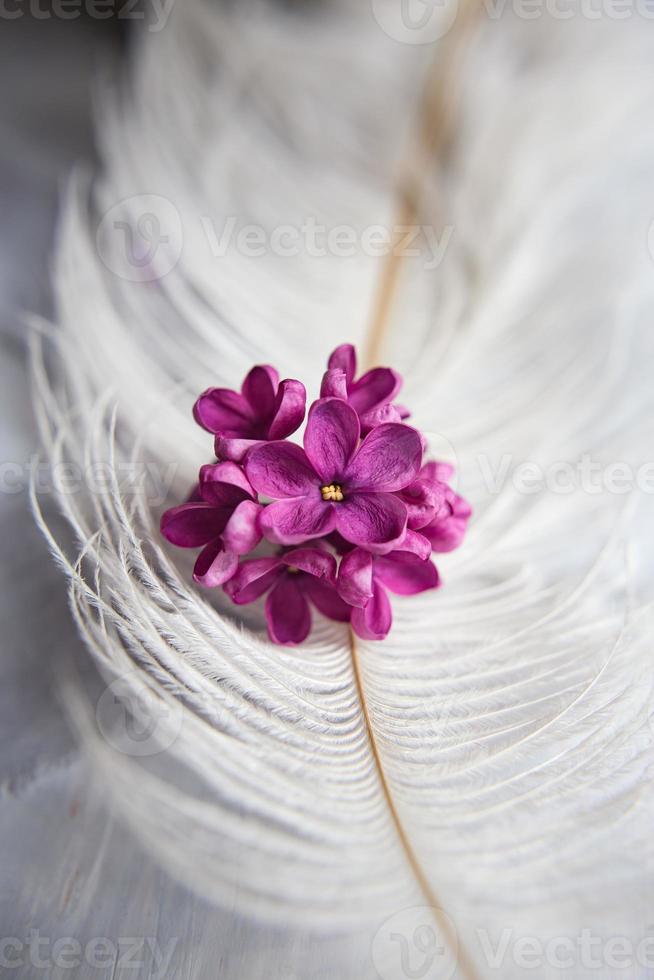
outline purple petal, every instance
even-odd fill
[[[355,347],[350,344],[343,344],[336,348],[329,357],[328,364],[328,369],[337,369],[343,371],[348,385],[353,382],[356,372],[357,361]]]
[[[359,415],[362,433],[366,434],[379,425],[392,422],[395,423],[400,423],[402,418],[396,407],[391,404],[386,404]]]
[[[260,505],[250,500],[245,500],[236,507],[228,521],[222,534],[223,541],[226,549],[238,555],[243,555],[253,550],[261,541],[262,533],[259,527],[258,518],[263,509]]]
[[[450,503],[455,517],[467,520],[472,516],[473,509],[470,503],[461,496],[453,491],[449,487],[446,490],[446,501]]]
[[[234,575],[226,584],[224,590],[235,604],[247,604],[256,600],[270,588],[284,572],[284,567],[278,558],[273,557],[243,561]]]
[[[200,470],[200,489],[201,499],[216,506],[235,506],[246,497],[254,498],[255,493],[241,468],[232,462],[220,462],[222,463],[204,465]]]
[[[406,533],[394,550],[397,552],[405,552],[410,553],[423,560],[430,558],[432,549],[429,539],[422,533],[407,529]]]
[[[254,417],[250,406],[245,398],[240,394],[230,389],[218,388],[208,388],[197,400],[193,409],[193,414],[196,422],[211,433],[223,433],[235,436],[249,436],[253,424]]]
[[[219,587],[230,580],[238,568],[238,557],[224,549],[222,540],[218,538],[211,542],[200,552],[194,567],[193,577],[195,581],[207,587]]]
[[[429,559],[423,560],[414,555],[404,552],[394,553],[375,559],[375,576],[389,589],[396,594],[403,595],[410,595],[417,594],[429,589],[437,588],[440,584],[438,572],[435,566]]]
[[[353,608],[351,615],[351,625],[357,635],[364,639],[371,640],[382,640],[387,636],[392,624],[392,612],[389,600],[383,587],[375,582],[373,596],[363,609]]]
[[[331,369],[324,373],[321,384],[320,395],[321,398],[334,397],[347,401],[348,397],[347,390],[347,381],[345,373],[339,369]]]
[[[296,380],[288,379],[281,382],[278,389],[273,411],[273,416],[268,433],[268,438],[272,440],[279,440],[285,438],[297,430],[304,418],[306,406],[306,390],[303,384]]]
[[[338,592],[344,601],[353,606],[364,607],[373,596],[373,558],[371,554],[360,548],[355,548],[342,558],[339,569],[338,580]]]
[[[311,619],[309,606],[295,578],[287,573],[281,577],[266,600],[265,611],[270,638],[277,643],[285,645],[295,645],[305,640],[309,633],[311,625]]]
[[[398,373],[389,368],[376,368],[367,372],[359,379],[349,386],[348,401],[359,414],[363,414],[389,402],[396,396],[402,386],[402,378]]]
[[[462,542],[465,535],[467,522],[456,518],[451,518],[447,520],[437,521],[423,530],[430,542],[433,551],[437,553],[447,553],[452,551],[459,547]]]
[[[280,560],[286,565],[297,569],[319,579],[326,579],[330,584],[335,584],[337,567],[334,555],[318,548],[297,548],[285,553]]]
[[[327,483],[341,479],[351,461],[359,440],[360,430],[359,421],[355,411],[345,402],[337,398],[326,398],[314,402],[310,410],[304,438],[304,444],[307,456],[322,480]]]
[[[383,546],[384,550],[390,550],[405,534],[407,517],[405,506],[396,496],[386,493],[357,493],[347,496],[343,502],[333,505],[336,512],[336,528],[343,537],[353,543],[370,549],[376,546]]]
[[[430,524],[421,531],[429,540],[434,551],[440,553],[450,552],[459,546],[464,538],[472,511],[470,504],[448,487],[446,491],[446,501],[441,510]]]
[[[273,413],[279,380],[278,372],[272,367],[268,365],[257,365],[251,369],[244,379],[241,390],[242,394],[249,404],[253,415],[259,419],[268,419]]]
[[[260,517],[260,527],[264,535],[271,541],[281,544],[291,545],[300,544],[312,538],[321,537],[333,531],[336,525],[335,504],[323,502],[318,492],[315,496],[283,500],[267,505]]]
[[[441,483],[432,481],[419,477],[400,492],[400,497],[407,508],[408,516],[408,527],[414,530],[424,527],[432,521],[442,506],[445,500],[445,486]]]
[[[247,453],[254,447],[262,444],[261,440],[248,439],[242,438],[234,438],[217,435],[214,442],[215,454],[219,459],[233,461],[239,463],[243,462]]]
[[[397,491],[411,483],[419,473],[422,457],[422,445],[420,434],[412,428],[402,424],[389,423],[381,425],[373,430],[363,441],[347,470],[345,477],[345,484],[348,489],[379,491]]]
[[[202,497],[200,491],[200,485],[198,482],[193,488],[187,498],[186,502],[198,502],[202,501]]]
[[[305,594],[322,614],[330,619],[341,622],[350,622],[351,607],[340,598],[333,586],[309,576],[303,581],[302,586]]]
[[[420,474],[420,478],[436,482],[448,483],[454,474],[455,470],[451,464],[445,462],[433,461],[428,461],[422,468]]]
[[[206,502],[191,502],[174,507],[166,511],[161,517],[160,528],[162,534],[169,542],[180,547],[193,548],[203,546],[221,534],[229,516],[230,512],[228,508],[218,508]]]
[[[247,477],[257,492],[276,499],[304,497],[308,494],[316,494],[320,500],[319,488],[320,479],[312,467],[303,449],[292,443],[280,441],[260,444],[249,452],[245,466]]]

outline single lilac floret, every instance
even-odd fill
[[[245,466],[248,478],[255,490],[276,501],[265,507],[259,523],[264,535],[276,543],[291,545],[337,532],[349,542],[376,552],[391,551],[407,530],[408,509],[396,493],[414,481],[420,469],[422,458],[422,440],[417,431],[403,424],[389,423],[378,426],[359,444],[360,428],[357,413],[345,402],[336,398],[324,398],[312,404],[304,437],[304,448],[285,442],[272,442],[255,447],[248,455]]]
[[[269,365],[254,366],[245,378],[240,392],[222,388],[208,388],[197,400],[193,409],[196,422],[215,435],[215,450],[218,458],[241,461],[249,449],[260,441],[284,439],[298,429],[304,418],[306,402],[306,392],[303,384],[297,380],[289,379],[279,382],[278,372]]]
[[[257,546],[262,537],[258,521],[262,507],[256,500],[256,495],[240,467],[230,461],[201,467],[199,484],[193,494],[194,500],[168,510],[162,515],[160,529],[163,536],[174,545],[185,548],[202,548],[194,566],[194,580],[205,586],[212,587],[223,585],[237,571],[239,558]]]
[[[392,626],[392,610],[386,589],[398,595],[413,595],[440,586],[440,581],[437,569],[429,559],[407,550],[398,550],[383,556],[375,556],[360,548],[355,548],[343,557],[340,564],[337,586],[339,595],[352,606],[351,621],[352,628],[359,637],[369,640],[380,640],[385,638]]]
[[[321,388],[321,397],[336,397],[348,402],[358,414],[362,433],[365,434],[378,425],[390,422],[398,423],[408,416],[408,412],[400,407],[391,404],[402,386],[402,376],[391,368],[375,368],[363,374],[359,379],[355,378],[357,366],[356,351],[353,345],[345,344],[336,348],[330,356],[327,371],[323,377]]]
[[[265,605],[265,614],[270,638],[279,644],[296,645],[304,641],[309,633],[311,625],[310,601],[324,616],[343,623],[349,621],[351,608],[335,591],[336,561],[334,556],[316,545],[294,549],[287,549],[275,557],[254,559],[242,562],[237,572],[223,588],[235,604],[247,604],[268,593]]]

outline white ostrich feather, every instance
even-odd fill
[[[252,363],[266,361],[317,389],[327,353],[340,341],[363,345],[383,262],[375,257],[244,255],[232,244],[220,258],[212,254],[207,228],[219,236],[227,218],[272,229],[307,222],[359,229],[394,222],[397,184],[431,58],[446,59],[455,30],[436,47],[398,43],[383,31],[367,4],[212,6],[193,0],[175,9],[167,28],[140,41],[126,92],[105,92],[100,117],[101,175],[78,175],[64,204],[55,273],[57,324],[36,324],[32,355],[38,416],[58,503],[74,533],[77,549],[35,511],[69,580],[72,614],[107,683],[120,677],[138,715],[141,694],[158,699],[162,753],[144,760],[117,752],[98,730],[89,700],[73,685],[65,693],[103,793],[167,867],[200,893],[253,917],[336,932],[373,929],[402,909],[437,904],[436,922],[449,942],[459,934],[459,976],[492,976],[487,949],[508,926],[522,937],[646,936],[651,856],[652,739],[650,497],[643,492],[520,491],[512,478],[517,464],[627,463],[633,471],[647,461],[654,393],[646,366],[651,362],[652,260],[648,251],[654,135],[648,121],[654,86],[649,39],[635,17],[624,21],[480,16],[452,91],[462,91],[445,159],[430,161],[420,221],[450,236],[441,264],[425,262],[427,243],[405,260],[382,358],[405,372],[404,400],[439,452],[444,436],[458,460],[459,486],[476,509],[464,547],[439,561],[444,589],[394,603],[395,627],[385,643],[353,646],[347,628],[320,620],[303,648],[290,651],[267,642],[256,609],[243,625],[224,601],[192,585],[188,560],[161,542],[157,528],[162,507],[181,500],[212,447],[190,417],[194,397],[210,384],[236,385]],[[183,234],[162,244],[156,260],[173,265],[165,276],[141,283],[120,276],[122,237],[95,238],[100,218],[120,202],[125,221],[136,223],[146,194],[167,200]],[[108,462],[108,492],[67,493],[64,463],[88,472]],[[570,976],[607,975],[583,962],[576,960]],[[514,960],[502,963],[502,978],[525,975]],[[147,465],[150,480],[126,480]],[[538,976],[562,975],[545,962]]]

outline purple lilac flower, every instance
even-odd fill
[[[389,422],[399,422],[409,414],[404,408],[390,404],[401,388],[402,378],[399,373],[389,368],[374,368],[355,380],[357,364],[355,347],[349,344],[345,344],[336,348],[329,358],[327,371],[323,377],[321,388],[321,397],[337,397],[348,402],[358,414],[362,433],[365,434],[377,425]]]
[[[440,581],[437,569],[428,557],[423,557],[413,551],[397,550],[383,556],[375,556],[361,548],[355,548],[341,558],[337,584],[338,594],[352,607],[351,624],[354,631],[363,639],[380,640],[385,638],[392,626],[392,611],[386,588],[397,595],[411,595],[439,587]]]
[[[297,380],[289,379],[279,382],[278,372],[269,365],[254,366],[244,380],[240,393],[230,389],[220,388],[208,388],[197,400],[193,409],[195,419],[202,427],[215,435],[215,451],[218,458],[241,461],[248,450],[260,441],[284,439],[298,429],[304,418],[306,401],[305,386]]]
[[[324,615],[334,620],[348,622],[351,610],[349,605],[339,597],[335,587],[336,577],[336,558],[315,543],[302,548],[287,549],[275,557],[247,560],[242,562],[236,573],[223,588],[235,604],[248,604],[268,592],[265,607],[265,612],[270,638],[279,644],[296,645],[306,639],[311,627],[310,601]]]
[[[240,467],[230,461],[201,467],[199,484],[192,496],[199,498],[168,510],[162,515],[160,527],[162,535],[173,544],[185,548],[202,548],[194,567],[194,580],[208,587],[222,586],[237,570],[240,555],[244,555],[257,546],[262,537],[257,518],[263,508],[256,501],[256,495]]]
[[[472,511],[470,504],[446,484],[453,474],[453,469],[449,464],[440,462],[428,462],[421,470],[420,479],[441,487],[443,492],[443,500],[430,522],[421,528],[421,532],[429,541],[434,552],[441,553],[450,552],[458,547],[463,540]]]
[[[348,542],[381,552],[390,551],[404,537],[408,518],[407,507],[395,493],[415,481],[422,462],[422,442],[419,432],[405,425],[393,423],[378,425],[359,445],[360,429],[358,415],[350,405],[336,398],[324,398],[312,404],[304,437],[304,450],[297,445],[280,441],[259,445],[248,453],[245,467],[248,478],[255,490],[276,501],[265,507],[260,519],[261,531],[273,542],[292,545],[338,531]]]
[[[194,580],[209,587],[221,586],[235,604],[249,603],[266,594],[265,613],[272,641],[291,645],[300,643],[310,634],[312,605],[332,620],[350,622],[355,633],[368,640],[383,640],[392,625],[392,612],[388,594],[411,595],[440,586],[439,574],[431,560],[432,552],[450,552],[463,541],[472,507],[449,486],[453,471],[447,463],[421,463],[425,444],[420,432],[402,423],[409,413],[393,402],[401,386],[401,375],[389,368],[376,368],[357,379],[355,347],[343,344],[332,353],[321,387],[321,398],[311,406],[302,448],[285,440],[304,420],[306,395],[302,383],[290,379],[280,383],[276,370],[266,365],[253,367],[239,392],[212,387],[199,397],[193,411],[198,423],[215,435],[215,450],[221,462],[201,467],[199,481],[187,503],[166,511],[161,520],[162,535],[179,547],[202,548],[194,567]],[[252,556],[263,536],[281,547],[274,557]]]

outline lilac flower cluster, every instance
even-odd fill
[[[271,639],[279,644],[301,644],[311,629],[310,604],[332,620],[349,622],[359,637],[382,640],[391,628],[392,613],[387,591],[407,596],[440,586],[431,552],[449,552],[461,544],[471,512],[469,504],[448,485],[453,469],[444,463],[422,461],[425,445],[422,434],[404,422],[410,413],[395,402],[403,379],[391,368],[376,368],[356,378],[356,349],[344,344],[332,352],[318,398],[310,407],[302,447],[287,439],[305,420],[306,391],[299,380],[282,380],[272,366],[255,366],[247,375],[240,391],[211,387],[199,397],[194,407],[194,419],[215,437],[216,462],[201,467],[197,486],[188,502],[164,512],[160,530],[170,543],[186,548],[202,548],[194,567],[194,580],[207,587],[221,587],[235,604],[247,604],[267,594],[265,612]]]

